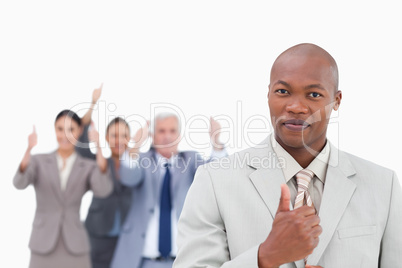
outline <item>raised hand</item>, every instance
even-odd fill
[[[103,86],[103,83],[101,83],[100,87],[93,90],[92,99],[92,103],[95,104],[96,104],[96,103],[99,99],[100,98]]]
[[[281,196],[278,208],[272,227],[272,229],[267,238],[260,246],[258,256],[259,267],[263,268],[268,267],[278,267],[283,264],[299,260],[304,258],[312,253],[314,249],[318,244],[320,235],[323,230],[319,224],[320,220],[316,214],[314,208],[307,206],[303,206],[291,212],[289,208],[290,202],[290,193],[286,183],[281,186]]]
[[[30,150],[37,145],[37,135],[35,125],[33,127],[33,131],[28,137],[28,149]]]
[[[210,129],[209,133],[212,144],[214,148],[215,149],[219,150],[223,149],[223,145],[220,143],[219,139],[221,130],[221,126],[219,122],[210,117]]]
[[[88,131],[88,138],[90,142],[94,142],[98,147],[99,143],[99,133],[96,129],[93,121],[91,121],[91,123],[90,127]]]
[[[148,120],[144,126],[138,130],[132,138],[135,144],[134,147],[136,148],[140,148],[147,139],[149,136],[149,129],[150,121]]]
[[[91,121],[91,124],[88,130],[88,138],[90,142],[94,142],[96,145],[97,150],[96,155],[96,161],[98,166],[101,171],[101,172],[105,173],[107,170],[107,161],[105,157],[103,156],[99,141],[99,132],[96,130],[95,125],[93,121]]]
[[[91,121],[92,115],[94,108],[95,105],[99,99],[101,95],[103,84],[104,83],[102,83],[99,88],[94,89],[92,95],[92,101],[91,106],[82,118],[82,123],[84,126],[89,125]]]
[[[33,131],[28,137],[28,147],[20,164],[20,166],[19,168],[21,173],[25,172],[26,169],[30,162],[31,156],[31,154],[30,154],[33,147],[36,146],[37,142],[37,135],[35,126],[33,126]]]

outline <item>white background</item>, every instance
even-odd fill
[[[342,104],[331,125],[329,135],[333,143],[344,150],[395,170],[402,177],[400,130],[401,87],[399,83],[402,71],[402,41],[400,33],[402,22],[398,1],[203,1],[2,1],[0,5],[0,46],[1,134],[2,150],[0,162],[2,173],[0,182],[1,214],[0,229],[2,233],[0,241],[1,262],[3,267],[27,267],[29,259],[28,241],[35,207],[33,187],[18,192],[12,185],[12,179],[27,145],[27,137],[35,123],[40,141],[32,153],[49,152],[57,148],[53,127],[54,117],[61,109],[89,107],[82,102],[90,102],[93,88],[104,82],[104,89],[101,99],[107,107],[116,107],[115,111],[96,114],[94,119],[105,118],[112,115],[139,115],[149,119],[151,103],[167,102],[178,106],[187,117],[198,115],[212,116],[227,115],[233,118],[236,129],[242,127],[247,119],[258,114],[269,118],[266,95],[271,64],[279,53],[296,43],[309,42],[322,46],[337,60],[340,72],[340,88],[343,92]],[[249,146],[240,139],[228,145],[229,153]],[[85,196],[82,212],[84,218],[91,194]],[[208,141],[206,133],[194,136],[196,140]],[[254,140],[261,139],[263,134],[255,134]],[[184,140],[181,149],[190,149]],[[256,122],[254,127],[261,127],[261,123]],[[200,151],[208,153],[209,147]],[[242,120],[235,117],[241,113]]]

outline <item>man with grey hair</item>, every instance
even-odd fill
[[[177,252],[176,242],[177,222],[182,209],[187,192],[193,180],[195,172],[198,166],[206,162],[196,151],[178,151],[178,146],[181,139],[181,129],[179,116],[172,113],[163,113],[156,115],[151,125],[152,146],[148,152],[130,156],[123,162],[120,168],[121,183],[132,187],[132,200],[131,207],[126,220],[123,225],[111,267],[116,268],[171,268]],[[210,135],[213,151],[210,159],[227,155],[219,141],[219,133],[221,128],[218,122],[210,118]],[[136,148],[140,148],[148,135],[148,127],[146,126],[138,131],[134,138]]]

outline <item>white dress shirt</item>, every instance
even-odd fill
[[[325,146],[312,162],[311,162],[307,168],[308,169],[315,173],[314,177],[309,185],[308,191],[312,199],[315,209],[319,211],[323,194],[326,175],[329,160],[330,150],[330,146],[328,140]],[[297,182],[294,176],[303,169],[295,159],[276,141],[273,134],[271,137],[271,142],[273,149],[277,156],[277,157],[281,159],[283,163],[282,169],[285,179],[290,191],[291,195],[291,200],[293,207],[297,194]]]
[[[64,160],[57,152],[56,154],[57,162],[59,173],[61,189],[63,192],[66,188],[67,184],[73,165],[77,157],[77,156],[76,152],[73,152],[69,157]]]
[[[145,242],[143,252],[143,257],[150,258],[155,258],[160,256],[159,247],[159,231],[160,209],[159,202],[156,202],[153,213],[148,224],[145,238]],[[166,173],[166,167],[164,167],[164,163],[170,163],[170,168],[171,176],[173,176],[174,164],[177,159],[177,155],[173,156],[169,159],[167,159],[158,153],[155,153],[157,162],[157,174],[159,181],[158,185],[162,186],[163,184],[164,177]],[[175,208],[172,202],[171,219],[171,250],[170,255],[174,257],[177,253],[177,246],[176,242],[177,234],[177,224],[178,220]]]

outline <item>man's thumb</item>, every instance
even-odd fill
[[[285,212],[291,210],[289,209],[290,203],[290,192],[288,187],[286,184],[282,184],[281,187],[281,195],[279,204],[278,208],[277,213],[280,212]]]

